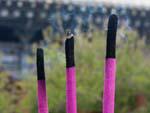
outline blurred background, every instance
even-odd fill
[[[117,38],[117,70],[116,93],[116,102],[115,113],[150,113],[150,90],[149,92],[150,84],[150,39],[150,0],[69,0],[0,0],[0,113],[37,113],[37,98],[36,94],[37,90],[36,62],[36,49],[41,46],[45,51],[45,66],[47,82],[47,89],[49,104],[49,113],[65,113],[65,64],[64,43],[66,36],[65,34],[68,29],[72,31],[75,35],[75,53],[77,72],[77,84],[78,106],[78,113],[102,113],[103,74],[106,43],[106,38],[108,18],[111,13],[114,13],[118,15],[119,19]]]

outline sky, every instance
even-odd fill
[[[142,7],[140,6],[150,8],[150,0],[57,0],[60,1],[73,2],[77,2],[75,3],[80,2],[84,2],[95,3],[93,2],[100,3],[104,3],[109,4],[120,5],[118,4],[126,6],[131,6]]]

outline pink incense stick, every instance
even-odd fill
[[[116,36],[118,20],[117,16],[113,14],[113,15],[110,16],[108,25],[107,42],[106,58],[105,65],[105,69],[104,84],[103,101],[103,113],[114,113],[115,101],[115,87],[116,71],[116,57],[115,53],[116,45]]]
[[[48,113],[48,103],[46,91],[46,83],[45,79],[44,64],[44,55],[43,50],[39,48],[38,50],[37,48],[37,73],[38,83],[37,81],[38,87],[38,93],[37,91],[38,95],[37,93],[38,99],[38,113]]]
[[[66,61],[66,112],[69,113],[77,113],[77,109],[76,94],[76,72],[75,68],[74,55],[74,38],[73,34],[69,33],[68,34],[68,38],[66,40],[65,45]]]

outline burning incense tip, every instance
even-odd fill
[[[67,35],[67,39],[69,39],[75,36],[74,35],[70,30],[67,30],[66,35]]]
[[[39,48],[37,50],[37,72],[38,80],[45,80],[45,76],[44,65],[44,53],[43,49]]]
[[[108,27],[107,38],[107,47],[106,54],[106,58],[115,58],[116,56],[115,57],[116,52],[115,54],[116,44],[116,35],[117,31],[118,19],[117,15],[113,14],[109,17]]]

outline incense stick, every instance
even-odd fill
[[[38,49],[37,50],[37,75],[38,83],[37,81],[38,87],[38,93],[37,91],[38,95],[37,93],[38,99],[38,113],[48,113],[48,103],[46,91],[46,83],[45,78],[44,63],[44,54],[42,49],[40,48]]]
[[[103,113],[114,113],[115,99],[115,86],[116,70],[116,36],[118,20],[117,16],[113,14],[113,15],[110,16],[108,24],[107,42],[106,56],[105,65],[105,69],[104,84],[103,101]]]
[[[75,68],[74,53],[74,36],[70,33],[68,33],[67,38],[65,44],[66,61],[66,112],[69,113],[77,113],[77,109],[76,94],[76,72]]]

